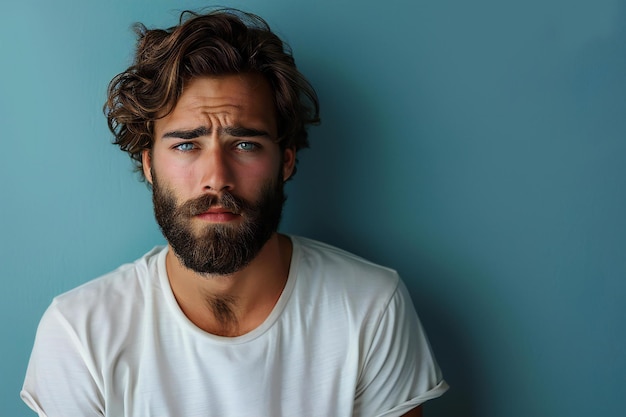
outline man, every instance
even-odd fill
[[[393,271],[318,242],[277,233],[284,199],[283,184],[295,174],[297,151],[308,145],[306,126],[319,121],[317,95],[297,69],[290,53],[260,17],[231,10],[221,10],[202,15],[184,13],[178,26],[165,30],[150,30],[138,25],[139,40],[134,65],[111,81],[105,111],[117,144],[130,155],[152,188],[155,216],[169,244],[154,249],[138,260],[56,298],[41,320],[21,396],[41,416],[172,416],[420,416],[422,402],[440,395],[447,389],[403,284]]]

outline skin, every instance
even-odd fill
[[[407,413],[402,416],[406,417],[422,417],[422,407],[421,405],[419,406]]]
[[[295,149],[281,150],[275,140],[277,136],[276,116],[269,84],[261,76],[250,74],[239,74],[226,76],[197,78],[188,83],[175,108],[171,113],[155,122],[153,149],[142,152],[143,170],[148,181],[152,184],[152,171],[158,176],[160,185],[175,191],[178,204],[206,193],[218,195],[225,190],[249,200],[257,200],[261,186],[276,178],[276,174],[281,170],[285,181],[292,175],[295,162]],[[230,337],[242,335],[259,326],[272,311],[286,283],[292,251],[291,242],[286,236],[274,233],[255,259],[246,267],[228,276],[206,276],[187,269],[175,255],[171,247],[165,260],[169,281],[177,301],[186,316],[198,327],[210,333]],[[240,216],[216,209],[192,219],[193,227],[199,229],[211,223],[236,223],[241,221]],[[208,304],[207,299],[227,300],[236,318],[236,325],[225,328]],[[422,417],[422,406],[404,415],[408,417]]]
[[[263,185],[275,179],[280,169],[286,181],[292,173],[295,163],[295,149],[282,150],[275,141],[277,134],[276,117],[269,84],[262,76],[251,74],[225,76],[197,78],[188,83],[175,108],[171,113],[155,122],[153,149],[142,152],[143,170],[148,181],[152,184],[152,171],[159,179],[159,184],[174,191],[178,204],[206,193],[218,195],[226,190],[233,194],[249,200],[256,200]],[[291,256],[291,242],[287,237],[274,233],[255,259],[243,269],[228,276],[211,276],[201,275],[183,266],[170,247],[166,260],[168,276],[174,294],[182,310],[195,325],[210,333],[231,337],[245,334],[260,325],[268,316],[282,292],[288,275]],[[198,229],[216,223],[235,224],[241,221],[240,215],[224,212],[217,207],[211,211],[193,218],[192,227]],[[208,299],[227,300],[236,318],[236,324],[225,329],[206,303]]]

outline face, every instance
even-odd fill
[[[277,134],[276,117],[269,83],[259,75],[245,74],[195,79],[187,84],[174,110],[168,115],[155,122],[153,151],[144,151],[143,160],[144,174],[153,187],[153,198],[156,218],[173,251],[186,267],[203,274],[223,275],[235,273],[253,260],[267,241],[277,229],[284,201],[283,182],[292,174],[296,152],[292,149],[281,151],[276,141]]]

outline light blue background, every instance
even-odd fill
[[[626,416],[626,3],[622,0],[415,0],[364,1],[242,0],[228,4],[261,14],[293,46],[298,64],[316,87],[322,102],[323,125],[312,130],[312,149],[302,152],[299,173],[289,187],[283,230],[333,243],[399,270],[407,283],[452,390],[426,407],[427,416],[506,417],[551,416]],[[128,157],[112,146],[101,109],[108,81],[130,63],[134,36],[128,27],[136,20],[159,26],[175,24],[178,10],[206,5],[199,1],[178,2],[165,0],[59,1],[8,0],[0,9],[0,280],[0,416],[31,416],[18,397],[38,320],[53,296],[139,256],[163,240],[153,220],[149,193],[132,172]]]

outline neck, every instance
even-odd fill
[[[275,233],[262,248],[258,255],[244,268],[230,275],[209,276],[199,274],[185,267],[176,256],[170,246],[166,259],[166,267],[169,281],[175,297],[184,314],[198,327],[212,334],[232,337],[247,333],[260,325],[270,313],[278,300],[287,280],[292,249],[291,241],[288,237]]]

